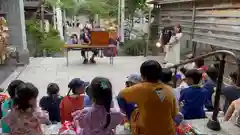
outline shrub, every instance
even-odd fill
[[[133,39],[135,40],[130,40],[126,41],[123,47],[123,51],[125,55],[136,56],[143,55],[145,50],[146,42],[144,39]]]
[[[45,51],[46,52],[48,56],[50,56],[60,51],[61,51],[61,49],[64,44],[64,43],[60,38],[59,34],[57,30],[53,29],[53,27],[50,27],[50,30],[47,32],[41,31],[41,29],[39,21],[33,19],[31,20],[27,20],[26,23],[26,30],[28,43],[28,47],[30,52],[33,56],[43,56],[43,52]]]

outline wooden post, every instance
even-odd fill
[[[41,9],[40,13],[41,19],[41,29],[43,33],[44,31],[44,0],[41,5]]]
[[[151,15],[152,9],[149,10],[149,14],[148,21],[149,19],[148,24],[148,34],[147,43],[145,47],[145,51],[144,55],[145,57],[148,56],[148,51],[150,40],[150,38],[151,34],[150,36],[151,32]]]
[[[193,7],[192,5],[192,22],[191,29],[190,42],[190,46],[192,46],[192,52],[194,58],[196,55],[196,43],[192,43],[194,42],[192,41],[194,37],[194,28],[195,24],[196,12],[196,4],[195,0],[192,2]]]

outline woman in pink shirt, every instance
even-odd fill
[[[125,115],[111,107],[112,99],[112,86],[111,82],[107,79],[102,77],[97,77],[92,80],[92,81],[89,87],[90,93],[90,97],[93,101],[93,105],[91,107],[87,107],[81,110],[77,111],[72,114],[73,115],[75,124],[78,130],[78,135],[114,135],[114,130],[118,124],[119,125],[122,122],[125,117]]]

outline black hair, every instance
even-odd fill
[[[73,34],[72,33],[71,38],[75,38],[74,37],[78,38],[77,34]]]
[[[161,37],[160,41],[161,39],[161,44],[164,45],[166,45],[169,41],[171,38],[173,34],[173,26],[168,26],[170,27],[164,27],[161,32]]]
[[[69,97],[71,91],[74,95],[75,95],[79,94],[77,89],[82,86],[78,86],[75,84],[76,82],[72,80],[72,81],[69,82],[68,86],[69,90],[67,94]],[[76,78],[74,79],[80,80],[80,78]]]
[[[89,32],[90,32],[90,29],[89,28],[85,26],[83,29],[83,31],[86,30]]]
[[[126,87],[130,87],[134,85],[135,84],[129,81],[126,81],[125,84]]]
[[[187,71],[187,69],[183,67],[181,69],[180,67],[180,72],[185,75]]]
[[[58,85],[55,83],[50,83],[47,87],[47,93],[49,96],[53,96],[58,94],[60,89]]]
[[[16,89],[20,84],[25,83],[23,81],[19,80],[15,80],[11,82],[8,86],[7,91],[12,99],[13,98],[14,98],[16,94]]]
[[[35,106],[33,106],[28,102],[32,99],[36,99],[38,95],[39,92],[37,88],[31,83],[24,83],[20,84],[17,88],[17,90],[16,97],[14,99],[14,105],[16,105],[19,110],[21,110],[25,111],[29,108],[33,108]]]
[[[104,106],[107,112],[107,118],[106,123],[104,127],[105,128],[107,128],[109,125],[111,120],[110,111],[111,106],[112,102],[112,85],[109,79],[102,77],[95,77],[92,81],[89,87],[90,87],[90,94],[91,96],[94,100],[95,104]]]
[[[172,79],[172,71],[171,70],[167,68],[163,68],[162,71],[161,77],[160,80],[164,83],[169,83]]]
[[[160,77],[161,77],[162,69],[161,65],[156,61],[154,60],[148,60],[144,62],[143,62],[140,68],[140,72],[143,78],[144,79],[149,82],[158,82]]]
[[[179,30],[178,33],[181,33],[182,32],[182,28],[180,24],[178,24],[176,25],[174,26],[180,29]]]
[[[229,75],[235,84],[237,82],[238,74],[238,72],[234,71],[236,72],[231,72]]]
[[[198,59],[200,60],[196,60],[195,63],[195,64],[197,68],[202,68],[200,67],[204,66],[204,59]]]
[[[191,69],[187,71],[185,75],[186,78],[191,78],[193,80],[193,84],[199,84],[200,80],[201,82],[202,76],[202,72],[196,69]]]
[[[207,71],[206,72],[206,73],[209,77],[211,80],[216,81],[217,81],[218,75],[218,69],[217,69],[213,67],[209,67]]]

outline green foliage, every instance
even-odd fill
[[[76,0],[45,0],[45,5],[57,6],[63,9],[71,9],[75,6],[73,5],[76,5]]]
[[[39,21],[33,20],[27,20],[26,23],[26,28],[27,38],[29,42],[28,43],[29,50],[31,51],[30,53],[35,56],[42,56],[44,51],[45,51],[50,55],[60,51],[64,43],[60,38],[58,33],[57,30],[56,30],[51,27],[50,28],[49,32],[45,32],[41,31],[41,29]]]
[[[134,16],[135,12],[138,10],[142,10],[144,11],[147,6],[146,4],[146,0],[125,0],[125,4],[126,6],[125,11],[126,17],[130,18]]]
[[[66,11],[67,16],[72,17],[72,16],[76,16],[78,9],[79,8],[77,8],[80,3],[79,3],[75,0],[60,0],[62,1],[58,0],[45,0],[45,5],[49,6],[60,7],[62,9]]]
[[[61,0],[59,3],[59,0],[46,0],[45,5],[57,6],[65,10],[68,17],[76,16],[80,14],[87,14],[90,16],[88,17],[92,17],[96,14],[98,14],[102,17],[111,16],[117,16],[118,6],[118,0],[77,0]]]
[[[57,52],[61,51],[62,47],[64,44],[64,42],[60,39],[59,34],[56,29],[51,28],[50,31],[45,33],[45,37],[43,41],[41,42],[40,47],[42,51],[44,50],[46,51],[48,55],[52,55],[56,53]]]
[[[95,14],[99,14],[102,17],[109,17],[111,15],[116,15],[118,7],[118,1],[116,0],[87,0],[82,2],[80,2],[82,3],[78,5],[78,14],[87,14],[91,17],[95,15]]]
[[[136,56],[144,54],[146,44],[146,40],[142,39],[136,39],[134,40],[130,40],[126,41],[123,47],[123,51],[125,55]]]

